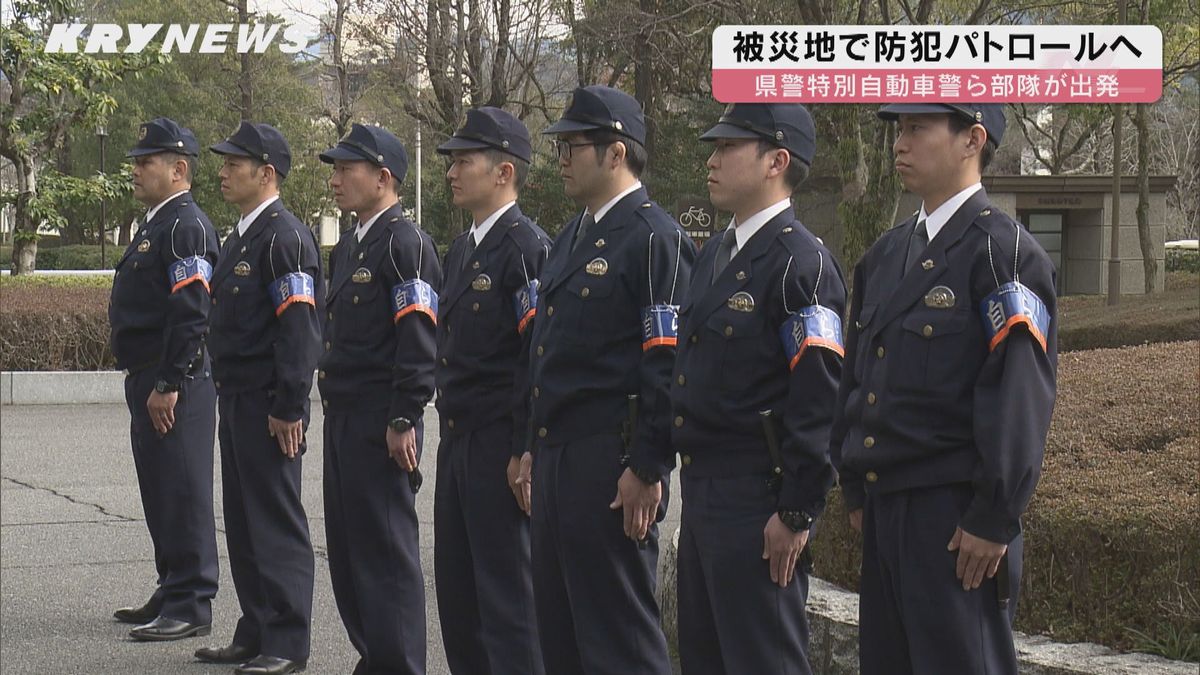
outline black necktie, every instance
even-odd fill
[[[474,233],[468,233],[468,241],[467,248],[463,256],[462,264],[462,268],[466,269],[469,261],[477,247]]]
[[[590,213],[585,213],[581,219],[572,248],[572,253],[576,250],[587,235],[588,229],[595,224],[595,220]]]
[[[929,242],[925,220],[921,220],[916,225],[910,238],[904,271],[905,275],[917,259],[927,247]]]
[[[728,265],[731,260],[736,243],[736,237],[732,230],[727,230],[719,245],[714,264],[713,283]]]

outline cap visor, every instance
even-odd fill
[[[439,154],[450,154],[450,152],[457,150],[472,150],[494,148],[494,146],[478,140],[453,137],[437,147],[436,150]]]
[[[563,118],[554,123],[542,131],[542,135],[560,134],[585,131],[601,128],[597,125],[589,123]]]
[[[156,148],[135,148],[128,151],[125,156],[128,157],[135,157],[164,152],[164,150]]]
[[[250,156],[249,152],[239,147],[228,142],[222,142],[209,147],[210,151],[222,155]]]
[[[340,144],[319,155],[319,159],[324,163],[331,164],[336,160],[357,161],[369,161],[377,164],[373,158],[365,156],[364,154]]]
[[[766,138],[759,134],[750,130],[726,123],[719,123],[699,137],[699,140],[706,141],[728,138],[742,139],[743,138]]]
[[[893,121],[897,119],[900,114],[943,114],[959,112],[950,106],[942,104],[926,104],[902,103],[900,104],[891,104],[881,107],[877,112],[877,117],[884,120]]]

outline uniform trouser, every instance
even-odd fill
[[[619,462],[623,444],[617,434],[592,436],[563,444],[541,445],[535,451],[533,466],[531,540],[535,604],[542,653],[546,672],[555,675],[587,674],[664,675],[672,672],[655,595],[658,553],[658,527],[653,525],[643,548],[624,535],[622,510],[610,510],[623,469]],[[668,506],[666,490],[658,512],[660,520]]]
[[[361,657],[353,672],[357,675],[423,675],[426,665],[426,625],[424,583],[419,550],[419,526],[408,472],[404,472],[388,454],[386,439],[388,416],[386,409],[326,415],[324,430],[325,451],[324,492],[327,543],[331,576],[336,603],[350,640]],[[423,438],[423,426],[418,420],[415,432],[419,457]]]
[[[776,509],[776,498],[767,483],[768,474],[715,478],[689,478],[685,469],[681,476],[682,522],[678,554],[678,579],[679,650],[683,674],[737,675],[743,673],[770,673],[774,675],[809,675],[808,648],[809,630],[805,613],[809,579],[798,563],[792,581],[783,589],[770,580],[769,560],[763,560],[764,528]]]
[[[529,523],[508,485],[506,469],[510,458],[511,421],[505,419],[466,433],[443,435],[438,451],[434,517],[436,590],[443,645],[451,671],[457,675],[540,675],[543,671],[536,629],[530,561]]]
[[[946,549],[973,497],[973,488],[967,483],[884,493],[868,490],[863,522],[864,545],[860,595],[860,662],[863,675],[939,674],[964,673],[995,675],[1018,673],[1011,628],[1021,570],[1022,538],[1012,541],[1001,567],[1007,567],[1011,591],[1007,609],[1001,609],[997,596],[997,578],[986,579],[976,590],[964,591],[955,573],[957,554]]]
[[[146,404],[157,377],[153,367],[128,375],[125,380],[125,396],[131,415],[131,446],[146,522],[153,544],[158,586],[150,602],[165,617],[197,624],[211,624],[211,600],[218,590],[218,564],[213,503],[213,453],[215,425],[215,389],[206,363],[194,376],[183,379],[174,410],[174,427],[161,439],[150,420]]]
[[[220,395],[219,400],[224,515],[231,571],[242,614],[231,642],[256,650],[261,654],[293,660],[307,660],[310,649],[310,630],[314,577],[314,559],[306,515],[301,501],[302,455],[289,459],[283,454],[276,439],[269,435],[268,418],[273,403],[267,389]],[[307,410],[303,419],[307,428]]]

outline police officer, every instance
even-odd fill
[[[149,208],[116,269],[109,310],[112,348],[118,367],[126,370],[125,393],[131,416],[131,443],[146,522],[152,539],[158,580],[156,590],[143,606],[118,609],[113,616],[120,621],[138,625],[129,633],[135,640],[172,640],[210,633],[211,601],[218,588],[218,567],[212,497],[212,457],[215,428],[215,396],[204,342],[210,307],[209,285],[218,252],[217,236],[207,216],[194,202],[190,189],[199,148],[193,132],[162,116],[140,126],[137,144],[126,154],[135,161],[132,172],[134,197]]]
[[[564,227],[543,271],[532,345],[532,550],[535,599],[541,645],[547,673],[670,673],[670,668],[655,595],[658,548],[657,522],[665,514],[667,482],[673,454],[670,448],[669,382],[675,351],[674,313],[687,294],[695,246],[666,212],[650,201],[638,177],[646,165],[645,123],[639,102],[621,91],[601,86],[577,88],[561,119],[544,131],[553,134],[565,193],[585,209]]]
[[[896,122],[895,166],[906,188],[923,200],[919,211],[881,236],[855,268],[845,365],[831,447],[852,524],[864,538],[860,609],[860,657],[862,673],[1018,672],[1011,630],[1021,569],[1021,517],[1037,482],[1055,394],[1056,350],[1055,271],[1051,260],[1028,232],[990,202],[979,181],[1006,128],[1001,104],[895,104],[881,107],[879,117]]]
[[[808,673],[807,570],[800,560],[813,521],[821,512],[834,477],[827,448],[842,360],[841,320],[846,302],[841,270],[827,248],[794,216],[790,196],[807,175],[814,155],[815,131],[810,113],[800,104],[734,104],[702,138],[716,146],[708,160],[708,187],[713,205],[735,215],[728,229],[703,248],[694,270],[690,297],[681,310],[679,344],[671,392],[674,420],[671,442],[681,455],[682,524],[678,558],[679,646],[683,673]]]
[[[447,175],[455,205],[470,211],[474,221],[469,231],[451,243],[439,303],[436,380],[441,427],[434,514],[436,587],[443,644],[452,673],[533,675],[543,673],[533,606],[528,519],[528,481],[520,476],[520,462],[526,451],[529,400],[529,352],[539,275],[550,248],[550,239],[515,203],[529,171],[531,144],[526,126],[511,114],[492,106],[468,111],[464,126],[436,150],[452,160]]]
[[[324,292],[321,264],[313,233],[282,205],[278,189],[292,165],[288,144],[278,130],[267,124],[243,122],[233,135],[209,149],[225,158],[219,175],[224,198],[240,209],[241,218],[224,243],[221,262],[214,275],[213,353],[216,384],[219,396],[223,501],[230,565],[242,612],[230,646],[197,650],[197,659],[219,663],[241,663],[236,673],[277,674],[303,671],[309,654],[314,561],[306,515],[301,500],[302,458],[309,415],[309,394],[319,349]]]
[[[337,145],[319,156],[334,167],[330,183],[339,209],[356,212],[357,226],[343,235],[330,256],[331,285],[323,354],[318,377],[324,410],[326,534],[334,593],[343,622],[360,659],[355,674],[422,674],[425,670],[425,603],[415,499],[420,483],[419,462],[423,438],[422,412],[434,393],[435,336],[441,269],[431,238],[403,215],[398,195],[409,164],[402,142],[384,128],[357,124]]]

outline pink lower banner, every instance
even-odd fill
[[[1157,101],[1162,95],[1162,69],[991,69],[828,69],[738,69],[713,69],[713,96],[722,103],[783,102],[811,103],[982,102],[1008,103],[1147,103]]]

